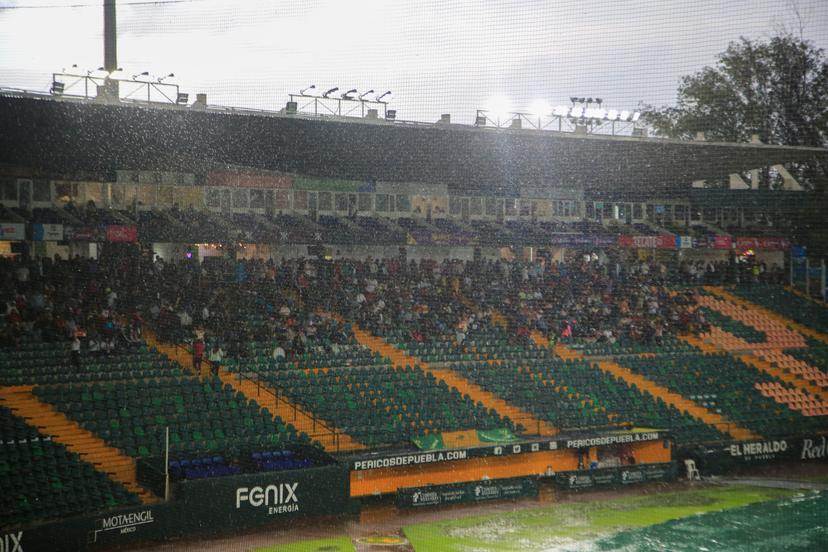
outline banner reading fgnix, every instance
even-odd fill
[[[249,523],[273,521],[280,518],[305,514],[319,515],[340,513],[346,510],[348,505],[348,471],[344,467],[333,465],[314,469],[252,474],[233,477],[206,479],[182,482],[174,488],[175,499],[189,511],[198,512],[200,523],[226,527],[228,523]]]

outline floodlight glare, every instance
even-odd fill
[[[630,118],[630,112],[627,110],[622,110],[619,115],[619,120],[624,121],[628,121]]]
[[[322,96],[325,98],[326,98],[331,94],[339,90],[339,88],[337,87],[333,87],[325,92]]]
[[[579,106],[575,106],[573,107],[572,107],[569,114],[571,117],[578,118],[582,117],[585,109]]]
[[[489,99],[487,103],[487,110],[489,114],[499,121],[508,119],[511,109],[509,100],[505,96],[499,95],[500,96],[495,96]]]
[[[607,111],[607,115],[606,116],[608,120],[613,121],[617,120],[619,115],[617,110],[613,109],[611,109]]]
[[[554,115],[557,116],[563,117],[568,115],[570,108],[567,106],[562,106],[556,106],[553,112]]]
[[[641,113],[639,112],[635,112],[632,116],[631,120],[634,122],[638,121],[640,119]]]
[[[535,116],[540,117],[548,115],[553,111],[549,103],[544,100],[535,100],[530,106],[530,112]]]

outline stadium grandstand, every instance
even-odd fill
[[[25,550],[95,550],[227,531],[304,516],[351,514],[377,501],[392,500],[401,508],[536,495],[544,484],[568,489],[650,482],[721,473],[779,461],[819,462],[828,458],[828,318],[825,260],[807,254],[810,236],[798,224],[796,212],[815,198],[792,168],[802,163],[828,163],[828,151],[819,148],[661,139],[641,133],[619,136],[479,124],[415,123],[392,118],[319,116],[287,108],[271,112],[212,106],[203,96],[194,104],[123,101],[104,90],[94,98],[1,89],[0,99],[0,502],[0,552],[25,541]]]

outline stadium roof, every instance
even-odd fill
[[[108,172],[116,170],[165,170],[204,173],[220,163],[310,175],[395,182],[446,184],[451,192],[519,196],[520,184],[583,190],[596,197],[633,199],[688,196],[695,180],[726,180],[729,174],[771,165],[818,160],[828,164],[828,150],[818,148],[684,141],[622,136],[586,135],[545,131],[478,128],[470,126],[314,118],[220,108],[199,111],[184,107],[150,108],[145,104],[105,104],[89,101],[80,102],[6,92],[0,95],[0,163],[37,168],[56,172]]]

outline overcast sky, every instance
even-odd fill
[[[557,106],[573,95],[604,98],[604,107],[633,108],[641,101],[657,105],[673,103],[679,78],[714,62],[715,55],[740,36],[763,40],[784,28],[799,34],[801,28],[788,0],[593,0],[589,1],[471,0],[452,1],[424,0],[369,2],[337,0],[258,1],[254,0],[178,0],[157,2],[118,0],[118,63],[129,75],[149,70],[154,76],[174,73],[184,92],[207,92],[211,104],[273,109],[282,108],[289,94],[307,86],[391,90],[399,118],[432,122],[442,113],[451,113],[455,122],[472,123],[476,108],[485,108],[493,98],[502,98],[515,110],[528,110],[538,99]],[[0,86],[47,91],[53,73],[76,63],[81,70],[94,69],[103,64],[102,0],[0,0]],[[828,50],[828,0],[798,0],[804,37]]]

